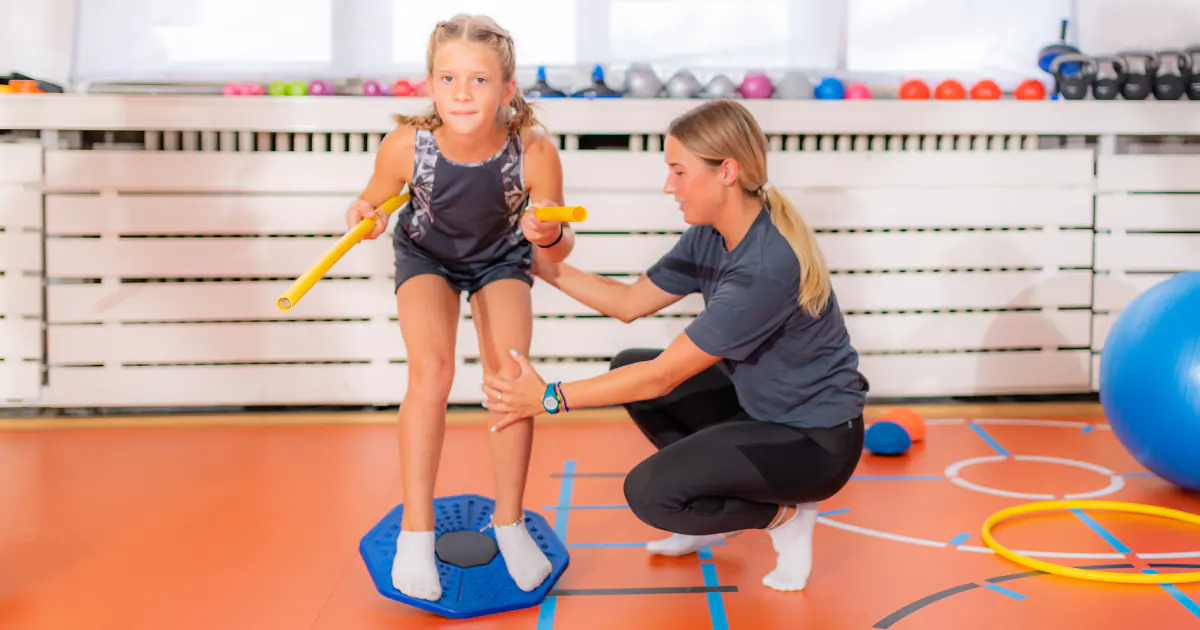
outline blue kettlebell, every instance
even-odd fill
[[[845,94],[845,87],[841,81],[833,77],[824,77],[814,90],[814,98],[822,100],[836,100],[843,99]]]

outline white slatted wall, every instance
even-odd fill
[[[406,353],[395,316],[391,245],[387,237],[356,247],[288,313],[277,311],[274,299],[344,233],[343,210],[366,182],[393,108],[424,108],[409,101],[66,96],[36,100],[0,97],[0,123],[38,141],[0,143],[0,405],[115,407],[259,405],[396,404],[406,395]],[[771,136],[770,179],[792,197],[817,233],[874,397],[911,397],[1085,393],[1095,390],[1099,355],[1112,320],[1137,293],[1175,272],[1200,268],[1200,155],[1186,154],[1200,129],[1187,103],[747,102]],[[688,104],[666,100],[622,103],[546,102],[542,119],[559,135],[568,202],[589,207],[571,263],[630,283],[672,245],[686,227],[670,197],[663,195],[662,128]],[[631,346],[665,347],[703,306],[697,295],[630,325],[607,319],[539,281],[534,290],[535,323],[532,355],[546,377],[568,380],[599,374],[616,351]],[[481,378],[475,329],[463,304],[453,402],[477,403]]]
[[[391,247],[386,238],[356,247],[289,313],[276,311],[274,298],[345,232],[341,213],[369,176],[379,134],[288,134],[244,132],[148,132],[145,150],[54,150],[46,154],[46,255],[49,382],[46,404],[87,406],[301,404],[395,404],[406,392],[405,350],[395,317]],[[1093,153],[1088,150],[1036,151],[1032,136],[779,136],[772,136],[771,179],[794,199],[817,232],[874,396],[923,396],[1086,391],[1089,386]],[[671,199],[662,194],[661,136],[632,136],[628,150],[579,150],[576,136],[563,139],[567,202],[589,207],[571,263],[630,282],[671,247],[686,226]],[[535,327],[532,353],[548,378],[571,379],[598,374],[621,347],[666,345],[702,306],[697,295],[632,325],[605,318],[540,282],[534,288]],[[453,402],[477,402],[481,376],[475,332],[464,303]]]
[[[1200,155],[1160,154],[1156,155],[1100,155],[1097,164],[1098,193],[1096,203],[1096,268],[1093,343],[1094,356],[1093,387],[1098,388],[1099,359],[1108,333],[1123,308],[1140,293],[1178,272],[1200,270],[1200,193]]]
[[[42,259],[42,197],[38,188],[42,177],[42,146],[35,141],[31,143],[0,144],[0,404],[35,403],[39,401],[42,379],[42,292],[41,281]]]

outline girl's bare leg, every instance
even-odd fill
[[[397,292],[397,310],[408,361],[408,387],[399,411],[399,441],[404,510],[392,572],[393,586],[409,597],[436,601],[442,596],[434,549],[434,528],[433,495],[444,435],[446,407],[455,372],[455,343],[460,311],[460,296],[441,278],[434,275],[419,275],[405,282]]]
[[[501,432],[490,433],[490,445],[495,482],[496,504],[493,520],[498,545],[511,575],[518,586],[527,592],[537,588],[551,572],[551,564],[539,547],[530,537],[521,518],[524,512],[523,498],[532,446],[533,427],[531,422],[515,424]],[[515,376],[519,368],[508,352],[511,348],[527,356],[532,334],[532,311],[529,285],[517,279],[503,279],[488,284],[471,298],[471,308],[477,331],[484,371],[511,378]],[[493,414],[490,424],[497,422],[503,414]]]

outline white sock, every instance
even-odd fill
[[[667,538],[646,543],[646,548],[651,555],[675,556],[681,556],[694,553],[709,545],[725,540],[735,534],[729,533],[699,536],[679,534],[673,534]]]
[[[527,592],[534,590],[549,576],[552,570],[552,565],[537,543],[533,541],[523,519],[514,524],[501,526],[493,524],[497,543],[511,577],[520,589]]]
[[[402,593],[410,597],[432,601],[438,601],[442,595],[439,574],[436,563],[434,531],[401,531],[397,539],[397,549],[392,568],[392,578],[393,586]]]
[[[817,503],[799,504],[794,516],[788,521],[773,530],[768,531],[775,549],[778,553],[776,568],[762,579],[763,584],[771,588],[782,591],[804,590],[812,567],[812,552],[813,532],[817,518]]]

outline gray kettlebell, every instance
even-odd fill
[[[810,81],[803,73],[796,71],[789,71],[776,83],[776,97],[784,99],[804,99],[813,98],[814,93],[814,89]]]
[[[707,98],[728,99],[741,98],[737,85],[728,77],[724,75],[718,75],[711,79],[705,88],[702,95]]]
[[[702,86],[692,72],[688,70],[679,70],[671,76],[664,86],[669,97],[674,98],[691,98],[697,96],[701,90]]]
[[[654,71],[648,64],[638,63],[630,66],[625,75],[625,91],[627,96],[637,98],[657,98],[663,90],[663,85]]]

